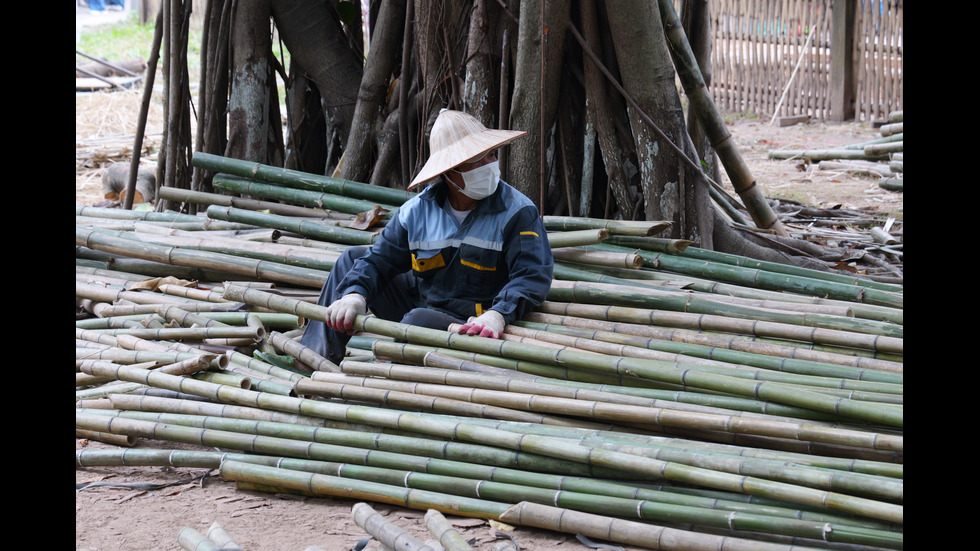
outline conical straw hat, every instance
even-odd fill
[[[438,176],[451,169],[472,159],[478,159],[488,152],[512,141],[526,134],[526,131],[516,131],[488,129],[474,117],[464,112],[448,110],[443,110],[434,122],[430,135],[430,156],[418,174],[408,186],[409,191],[420,184]]]

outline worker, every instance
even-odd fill
[[[539,211],[531,200],[501,179],[496,149],[524,136],[527,132],[489,129],[468,113],[445,109],[440,112],[430,132],[430,157],[407,188],[411,191],[428,182],[433,182],[398,208],[372,247],[356,246],[348,248],[336,262],[318,298],[318,304],[326,307],[324,319],[310,321],[300,342],[337,365],[344,358],[356,316],[370,313],[383,319],[445,331],[453,324],[459,324],[458,333],[498,339],[506,326],[543,302],[551,286],[554,260]]]

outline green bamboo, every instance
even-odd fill
[[[538,323],[531,321],[517,321],[512,328],[517,335],[519,328],[558,333],[571,336],[645,348],[678,355],[678,359],[685,358],[698,358],[720,362],[798,374],[832,378],[838,378],[840,388],[846,388],[848,383],[843,379],[852,379],[856,381],[877,382],[902,385],[903,378],[902,374],[789,358],[772,356],[767,354],[751,353],[695,344],[675,343],[661,339],[627,335],[614,331],[577,328],[559,324]],[[863,387],[864,390],[900,393],[901,388],[873,387]],[[526,336],[546,336],[547,334],[534,333]]]
[[[723,473],[617,452],[582,446],[569,446],[561,439],[516,434],[457,422],[447,422],[403,412],[395,413],[371,408],[300,399],[250,391],[181,377],[118,366],[113,369],[93,369],[93,374],[170,389],[219,400],[252,405],[262,402],[263,407],[294,412],[302,408],[306,413],[335,418],[368,421],[392,428],[423,432],[435,436],[459,439],[514,450],[525,451],[590,465],[614,466],[627,472],[742,493],[780,498],[788,501],[900,523],[903,517],[902,506],[848,495],[811,489],[789,484]],[[81,418],[82,414],[76,413],[76,427]]]
[[[803,159],[809,161],[834,160],[851,160],[884,161],[888,160],[887,154],[871,154],[867,153],[863,150],[841,148],[839,149],[784,150],[774,150],[769,152],[768,158],[774,160],[780,160]]]
[[[239,160],[196,151],[191,161],[193,166],[209,170],[216,173],[222,173],[269,182],[291,187],[324,192],[399,206],[415,195],[415,193],[401,190],[324,176],[247,161]]]
[[[786,519],[795,519],[816,523],[834,523],[839,526],[851,526],[880,531],[894,530],[894,526],[884,523],[803,510],[796,510],[775,505],[747,502],[736,496],[703,496],[673,491],[669,488],[655,489],[595,479],[548,475],[506,468],[495,469],[473,464],[460,463],[453,467],[437,468],[433,472],[443,472],[444,476],[477,480],[488,480],[515,485],[577,492],[602,496],[638,499],[693,508],[712,509],[727,514],[742,513]],[[265,455],[223,452],[181,450],[130,449],[125,450],[88,449],[76,451],[76,466],[82,468],[97,466],[151,466],[183,468],[218,468],[223,459],[322,474],[342,475],[352,473],[349,469],[358,466],[353,464]],[[409,463],[401,467],[415,466],[419,461],[409,459]],[[896,532],[889,539],[901,536]],[[369,471],[357,470],[363,474]],[[374,467],[379,470],[388,468]]]
[[[193,223],[200,222],[201,219],[193,215],[169,211],[162,212],[130,210],[112,208],[84,206],[76,204],[75,209],[76,216],[114,219],[135,220],[166,222],[189,222]]]
[[[644,258],[645,266],[661,270],[678,272],[723,281],[768,289],[801,293],[813,296],[825,296],[841,300],[898,308],[902,308],[903,302],[901,293],[884,291],[868,286],[841,283],[803,276],[796,276],[759,269],[736,266],[730,264],[692,259],[683,256],[642,250],[635,252]],[[634,251],[624,246],[604,243],[593,246],[596,250],[625,251]]]
[[[346,454],[352,459],[358,458],[363,452],[356,448],[347,450],[321,445],[329,435],[321,428],[291,426],[280,423],[262,422],[257,423],[226,419],[202,418],[174,415],[148,415],[131,412],[100,411],[95,413],[80,412],[83,426],[122,431],[126,434],[193,442],[196,437],[202,443],[222,441],[225,446],[252,448],[253,451],[272,450],[279,444],[287,454],[294,446],[281,438],[318,442],[308,452],[312,457],[341,458]],[[358,464],[379,466],[386,464],[398,469],[424,465],[425,471],[433,476],[441,477],[448,473],[476,480],[492,480],[501,484],[516,485],[530,485],[540,488],[560,488],[564,491],[587,491],[595,495],[624,495],[627,490],[610,483],[593,485],[588,480],[576,485],[574,480],[558,481],[556,475],[551,477],[513,470],[497,473],[495,469],[440,459],[431,459],[435,464],[424,463],[421,457],[413,458],[392,454],[377,453],[357,460]],[[898,493],[892,494],[892,499],[901,499],[901,485],[883,478],[864,476],[873,483],[856,481],[856,486],[866,486],[865,490],[872,489],[874,484],[895,486]],[[785,476],[790,478],[805,471],[784,465],[782,474],[770,468],[769,476]],[[370,440],[362,437],[363,444],[346,443],[358,447],[377,448],[379,444],[371,444]],[[647,501],[660,495],[655,492],[639,492]],[[682,455],[681,451],[661,449],[659,453],[676,456]],[[352,473],[343,475],[357,477],[362,470],[351,465]],[[416,449],[410,453],[420,456],[425,454],[425,449]],[[855,477],[847,473],[836,472],[833,477]],[[815,470],[805,477],[816,484],[813,474]],[[879,488],[877,492],[884,496],[891,492]],[[342,446],[345,441],[339,433],[336,439]],[[253,435],[259,435],[253,444],[247,439]],[[397,479],[405,478],[406,473],[402,472],[395,475]],[[846,482],[835,480],[832,484],[844,486]],[[541,481],[531,481],[536,476],[545,476]],[[98,416],[118,418],[108,421]],[[172,423],[185,428],[169,428]],[[549,495],[546,502],[551,502],[556,498]],[[452,482],[447,479],[441,479],[446,485]],[[238,438],[233,433],[243,433]],[[594,490],[584,490],[591,486]],[[398,439],[390,436],[386,439]]]
[[[903,354],[903,338],[892,337],[755,320],[682,312],[671,312],[652,309],[550,301],[545,301],[537,309],[545,313],[610,321],[722,332],[820,344],[824,344],[896,354]]]
[[[246,223],[293,232],[304,236],[349,245],[371,245],[378,238],[376,233],[333,225],[307,219],[299,219],[273,214],[269,214],[243,209],[213,205],[207,208],[207,216],[212,219]]]
[[[381,219],[388,220],[396,210],[398,206],[378,204],[374,202],[326,193],[295,189],[228,175],[219,174],[213,178],[214,188],[241,195],[258,197],[264,199],[274,200],[309,208],[321,208],[353,215],[371,211],[377,208],[384,209],[381,213]]]
[[[642,337],[659,341],[664,350],[679,352],[691,350],[691,353],[719,349],[748,354],[750,359],[759,356],[771,358],[786,358],[855,368],[862,371],[872,370],[877,372],[903,374],[903,362],[882,360],[861,356],[804,348],[792,344],[775,341],[764,341],[747,336],[658,327],[653,325],[621,323],[569,316],[562,316],[540,312],[530,312],[523,317],[524,322],[591,330],[603,335],[611,333]],[[744,362],[752,364],[751,360]]]
[[[625,280],[635,280],[650,284],[713,294],[717,297],[731,296],[764,301],[775,301],[779,304],[778,309],[821,312],[902,324],[904,317],[901,309],[817,296],[811,296],[737,284],[721,282],[711,279],[673,272],[665,272],[644,267],[642,256],[631,253],[615,253],[611,251],[597,251],[584,247],[585,251],[590,253],[607,252],[611,254],[620,254],[638,258],[638,268],[608,267],[601,268],[582,263],[577,264],[578,268],[605,274]],[[564,260],[555,255],[555,260]]]
[[[804,267],[761,260],[692,246],[678,247],[675,241],[667,239],[653,237],[640,239],[621,237],[612,237],[609,243],[629,247],[634,247],[652,251],[666,253],[691,259],[722,263],[753,269],[790,275],[868,287],[888,292],[901,293],[904,288],[899,285],[883,283],[839,272],[822,271]]]
[[[770,416],[766,417],[739,416],[726,412],[693,411],[679,407],[675,404],[621,404],[602,396],[587,397],[578,395],[574,397],[556,396],[554,389],[547,393],[541,384],[528,388],[488,389],[484,387],[447,386],[439,384],[409,383],[365,377],[339,376],[335,374],[324,374],[313,381],[324,382],[349,381],[348,386],[357,384],[376,389],[384,389],[389,394],[408,392],[430,396],[465,399],[478,403],[572,416],[641,424],[655,424],[665,426],[769,436],[843,445],[862,445],[857,442],[863,439],[889,436],[799,422]],[[845,474],[838,474],[834,480],[841,492],[851,482]],[[688,455],[675,455],[670,459],[690,465],[695,459]],[[890,492],[895,488],[886,488],[887,483],[874,489],[861,488],[863,492]],[[807,480],[807,475],[786,467],[784,473],[792,472],[797,481]],[[743,474],[759,473],[737,460]],[[723,470],[733,467],[730,461],[724,465],[717,463],[716,468]],[[316,389],[327,385],[307,384],[297,385]],[[858,488],[865,480],[859,480],[850,490]],[[811,485],[824,483],[811,479]],[[657,457],[667,458],[666,453]]]
[[[745,306],[712,299],[710,295],[661,291],[651,287],[641,287],[596,282],[555,280],[548,291],[547,300],[565,302],[654,309],[741,318],[761,322],[770,322],[899,338],[903,336],[903,326],[884,322],[835,316],[777,311],[750,306]]]
[[[310,208],[273,201],[266,201],[229,195],[196,191],[168,186],[162,186],[157,191],[159,198],[178,202],[205,205],[219,205],[254,210],[267,210],[273,213],[290,216],[315,217],[329,218],[339,220],[352,220],[351,214],[335,212],[318,208]]]
[[[431,411],[470,417],[482,417],[559,426],[614,429],[615,425],[595,423],[566,418],[562,415],[543,414],[519,409],[444,397],[432,397],[415,393],[372,388],[356,385],[335,384],[320,380],[303,380],[296,383],[294,387],[296,393],[302,396],[313,396],[362,403],[371,403],[398,409],[405,409],[415,411]]]
[[[173,265],[218,270],[251,277],[262,280],[292,284],[319,289],[327,279],[328,272],[242,258],[234,255],[192,250],[156,245],[135,240],[76,227],[76,245],[82,245],[89,248],[146,260],[151,260]]]
[[[571,370],[537,363],[426,346],[380,341],[374,343],[376,356],[397,362],[414,362],[418,365],[445,367],[445,362],[430,360],[434,356],[445,356],[464,361],[468,361],[500,371],[507,371],[514,374],[510,377],[525,376],[530,380],[562,385],[574,388],[584,388],[646,398],[757,413],[764,413],[793,418],[823,421],[837,419],[836,415],[814,412],[808,409],[763,402],[748,398],[680,390],[668,390],[642,385],[642,379],[608,376],[592,372]]]

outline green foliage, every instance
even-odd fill
[[[119,62],[136,59],[147,61],[150,57],[156,22],[152,20],[140,25],[138,15],[134,12],[124,20],[118,22],[82,27],[77,35],[76,49],[84,54],[111,62]],[[201,31],[191,29],[188,40],[188,50],[187,54],[189,77],[193,82],[199,79]],[[77,56],[76,63],[85,63],[90,61]],[[162,63],[158,63],[159,70]]]

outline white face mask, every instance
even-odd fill
[[[500,174],[499,161],[495,161],[466,172],[459,172],[465,184],[465,188],[460,188],[452,184],[456,189],[469,198],[476,200],[480,200],[489,196],[495,192],[500,178]],[[447,178],[450,183],[452,182]]]

